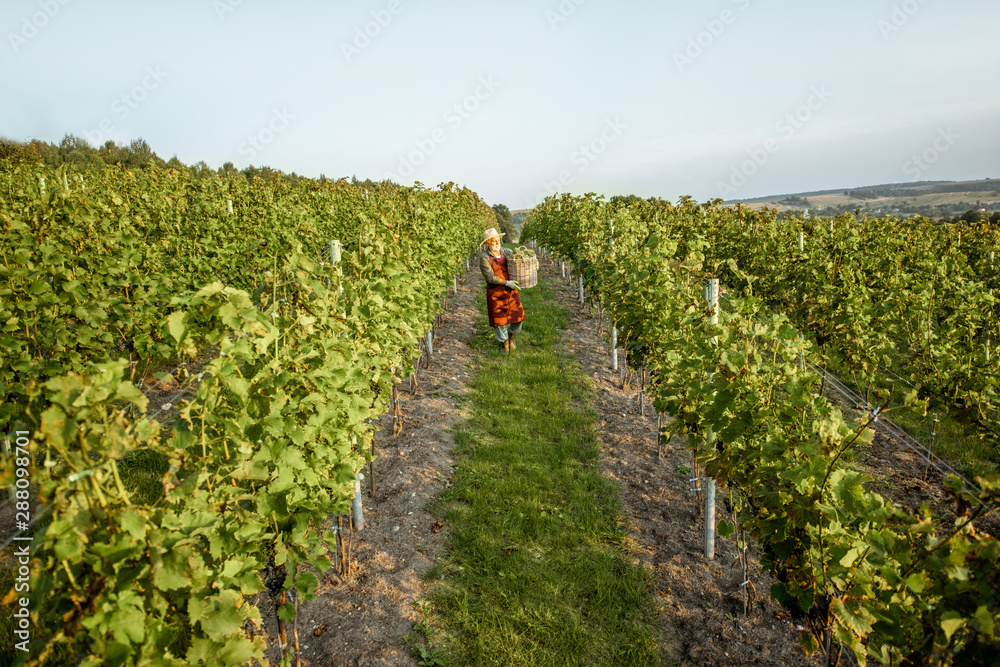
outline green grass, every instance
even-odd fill
[[[663,663],[657,643],[651,578],[633,559],[621,521],[615,486],[600,473],[589,382],[573,359],[554,351],[559,329],[568,325],[568,314],[555,304],[551,289],[541,280],[538,287],[521,292],[527,317],[516,351],[505,357],[498,350],[484,316],[480,317],[471,344],[482,350],[472,384],[470,421],[457,434],[455,482],[440,501],[450,524],[449,552],[429,576],[439,580],[430,595],[429,618],[421,627],[431,640],[432,650],[418,653],[424,664],[461,665],[654,665]]]

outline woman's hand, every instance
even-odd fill
[[[507,287],[514,290],[518,290],[520,289],[518,283],[515,281],[510,280],[505,283],[506,287]]]

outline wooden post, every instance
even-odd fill
[[[232,215],[234,211],[233,210],[233,201],[229,199],[227,199],[227,211],[229,215]]]
[[[287,602],[287,590],[282,590],[281,594],[276,602],[275,611],[279,632],[279,646],[281,653],[282,659],[288,658],[288,650],[287,652],[288,641],[285,621],[281,620],[277,613],[279,608]]]
[[[804,234],[801,230],[798,234],[798,249],[800,253],[804,251]]]

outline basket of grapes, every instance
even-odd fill
[[[518,286],[523,289],[536,286],[538,281],[538,261],[533,251],[523,246],[514,249],[513,255],[508,258],[508,267],[509,279],[518,283]]]

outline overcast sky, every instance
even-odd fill
[[[374,178],[433,186],[450,180],[475,190],[489,203],[527,209],[552,191],[727,199],[896,182],[1000,177],[1000,6],[995,0],[844,0],[835,3],[782,0],[719,0],[708,2],[569,0],[482,2],[447,0],[304,1],[222,0],[3,0],[0,11],[4,39],[0,52],[0,136],[58,142],[68,132],[97,144],[143,137],[165,160],[176,154],[184,163],[263,165],[310,176]]]

